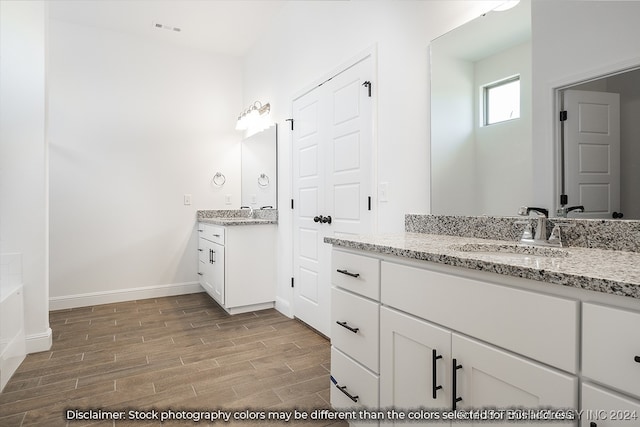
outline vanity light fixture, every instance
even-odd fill
[[[241,113],[238,118],[235,129],[238,130],[249,130],[256,132],[264,129],[269,126],[268,120],[270,112],[270,103],[263,104],[259,101],[255,101],[249,108]]]
[[[514,7],[518,4],[520,0],[508,0],[499,5],[492,10],[495,11],[505,11],[510,9]]]

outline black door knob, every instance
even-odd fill
[[[619,212],[613,212],[612,217],[614,219],[619,219],[623,218],[623,213]]]
[[[320,216],[315,216],[313,220],[313,221],[317,223],[321,221],[322,217]]]
[[[321,217],[321,221],[322,223],[326,223],[331,224],[332,220],[331,216],[327,216],[325,217]]]

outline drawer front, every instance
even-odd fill
[[[546,295],[418,268],[382,261],[381,270],[381,299],[382,303],[422,318],[573,373],[577,372],[578,359],[579,301]]]
[[[332,250],[332,269],[331,278],[334,285],[375,300],[379,300],[380,280],[380,260],[364,256],[336,250]]]
[[[372,301],[337,288],[332,288],[331,314],[331,341],[333,345],[374,372],[379,372],[379,304]]]
[[[200,223],[198,225],[198,229],[200,237],[204,238],[213,242],[223,245],[225,244],[225,228],[220,226],[210,224]]]
[[[372,373],[332,346],[331,353],[331,369],[332,383],[330,389],[330,398],[332,407],[336,409],[356,408],[361,408],[365,407],[371,409],[377,408],[379,403],[379,380],[378,376]],[[352,400],[346,393],[352,396],[356,401]],[[343,392],[338,387],[344,387]]]
[[[640,398],[640,312],[629,311],[617,308],[588,303],[583,303],[582,355],[582,371],[584,376],[631,394]]]
[[[580,427],[592,427],[594,422],[597,427],[630,427],[640,424],[640,401],[631,399],[600,387],[587,383],[582,383],[581,394],[582,398],[581,407],[582,412],[580,422]]]

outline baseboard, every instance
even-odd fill
[[[277,310],[284,315],[290,318],[294,318],[291,305],[289,301],[281,297],[277,296],[276,297],[275,306],[276,310]]]
[[[47,328],[47,330],[42,333],[26,335],[25,339],[26,349],[27,354],[35,353],[50,350],[52,343],[52,332],[51,328]]]
[[[89,293],[57,297],[51,297],[49,301],[49,310],[57,310],[104,304],[127,301],[178,295],[202,292],[205,291],[198,282],[186,282],[184,283],[172,284],[107,291]]]

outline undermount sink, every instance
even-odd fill
[[[570,254],[563,248],[523,245],[517,244],[475,243],[460,245],[451,247],[458,251],[465,252],[488,255],[520,257],[551,257],[549,258],[565,257]]]

